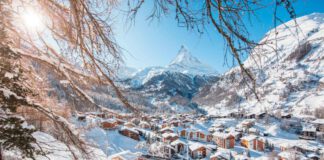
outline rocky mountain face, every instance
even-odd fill
[[[247,112],[270,111],[284,110],[300,116],[314,116],[317,109],[324,107],[324,14],[316,13],[301,17],[278,26],[276,30],[270,30],[261,41],[261,43],[267,42],[267,45],[257,47],[250,55],[248,59],[244,62],[244,66],[253,72],[255,76],[257,85],[256,91],[260,97],[259,102],[247,86],[242,78],[240,68],[236,67],[221,76],[219,80],[210,87],[204,87],[194,96],[193,101],[206,110],[211,114],[224,114],[242,109]]]
[[[169,106],[169,108],[175,106],[182,106],[184,110],[188,110],[183,106],[195,107],[196,105],[191,102],[191,100],[199,90],[201,88],[205,86],[213,83],[218,80],[217,72],[207,65],[199,61],[196,57],[192,56],[188,50],[182,45],[176,57],[172,60],[170,64],[164,67],[148,67],[133,73],[133,75],[122,82],[128,86],[127,88],[133,92],[137,92],[141,94],[150,99],[154,105],[159,106]]]

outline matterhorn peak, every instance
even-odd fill
[[[201,64],[201,63],[196,57],[192,56],[188,49],[183,45],[181,45],[181,47],[179,51],[178,52],[177,56],[171,61],[170,65],[176,65],[174,64],[183,65],[188,65],[197,64]]]
[[[183,45],[181,45],[180,49],[177,54],[176,56],[167,67],[170,70],[184,73],[189,74],[196,75],[207,74],[211,74],[216,73],[212,68],[205,64],[204,64],[197,59],[197,58],[192,55],[191,54],[189,50]]]

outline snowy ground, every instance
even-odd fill
[[[101,150],[105,152],[106,155],[109,155],[117,153],[128,150],[132,152],[140,152],[145,153],[147,149],[143,149],[136,147],[140,145],[141,141],[137,141],[122,135],[118,133],[118,130],[104,130],[98,127],[95,127],[86,132],[86,136],[89,141],[93,142],[98,145]]]

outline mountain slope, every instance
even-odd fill
[[[218,74],[217,73],[214,69],[207,65],[199,61],[196,57],[192,56],[188,50],[183,46],[182,45],[178,53],[175,58],[171,61],[171,63],[164,67],[157,66],[151,67],[147,67],[138,71],[139,72],[133,73],[135,74],[129,78],[132,79],[132,84],[136,86],[144,85],[148,81],[155,76],[158,76],[165,73],[165,72],[174,73],[181,73],[191,77],[198,76],[196,75],[203,76],[215,76]]]
[[[170,64],[164,67],[148,67],[141,70],[136,73],[130,78],[124,81],[123,84],[126,84],[130,87],[126,87],[134,93],[139,93],[144,96],[151,100],[154,105],[159,106],[167,106],[171,105],[176,106],[176,105],[185,106],[192,106],[191,100],[194,95],[199,91],[199,89],[214,82],[218,80],[217,73],[212,68],[205,64],[199,61],[196,57],[192,56],[188,50],[182,45],[176,57],[172,60]]]
[[[296,19],[297,24],[292,20],[277,27],[277,34],[274,29],[267,33],[260,43],[268,41],[267,45],[257,47],[250,55],[248,59],[244,62],[244,66],[248,68],[255,74],[257,82],[257,91],[261,98],[259,102],[250,91],[248,87],[243,85],[244,83],[240,75],[240,70],[237,66],[221,76],[220,80],[214,84],[211,88],[205,88],[194,97],[194,101],[203,106],[211,114],[227,114],[224,112],[231,112],[236,111],[240,108],[250,112],[283,110],[290,111],[298,116],[313,116],[314,110],[320,107],[324,107],[324,90],[323,86],[324,66],[324,14],[318,13],[310,14]],[[273,49],[277,47],[277,52]]]

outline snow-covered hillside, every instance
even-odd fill
[[[255,97],[243,83],[240,74],[240,68],[238,67],[232,69],[221,77],[221,80],[216,83],[210,88],[206,88],[196,95],[195,100],[207,110],[211,114],[224,114],[224,110],[231,112],[240,108],[250,112],[256,112],[259,110],[275,111],[277,109],[291,111],[296,115],[313,116],[315,108],[324,107],[324,86],[323,82],[324,72],[324,14],[320,13],[313,13],[313,14],[297,18],[296,21],[292,20],[273,29],[267,33],[260,43],[266,43],[266,45],[260,46],[254,49],[247,60],[245,61],[244,66],[248,68],[255,74],[257,82],[257,91],[260,96],[260,102]],[[233,77],[236,77],[233,82]]]

